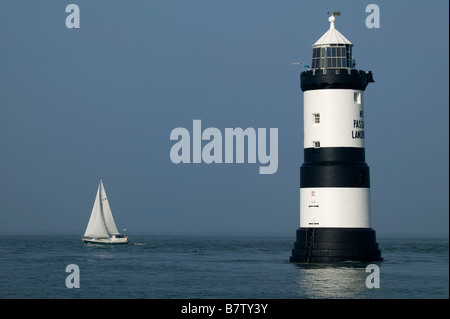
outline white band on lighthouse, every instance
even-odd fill
[[[304,148],[317,147],[364,147],[365,136],[364,131],[364,118],[362,98],[362,91],[350,89],[327,89],[323,90],[313,90],[304,92]]]
[[[300,188],[300,208],[301,212],[300,219],[300,227],[308,228],[311,227],[331,227],[366,228],[370,227],[370,213],[369,215],[370,199],[369,188]]]

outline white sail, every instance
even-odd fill
[[[84,235],[85,237],[100,238],[109,237],[109,235],[106,227],[101,209],[100,198],[100,185],[99,185],[94,204],[88,224]]]
[[[106,226],[106,228],[109,234],[119,234],[119,232],[116,226],[112,213],[107,196],[105,190],[102,180],[100,180],[101,196],[101,205],[103,214],[104,222]]]

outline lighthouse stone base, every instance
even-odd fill
[[[298,228],[296,234],[296,241],[289,261],[295,263],[330,263],[348,261],[373,262],[383,260],[377,243],[375,230],[371,228]]]

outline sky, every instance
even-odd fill
[[[357,69],[373,71],[375,83],[370,84],[364,93],[366,159],[371,175],[371,221],[378,234],[418,234],[449,235],[449,3],[445,1],[312,1],[225,0],[171,1],[0,0],[0,234],[83,234],[88,222],[99,180],[103,180],[118,228],[127,229],[126,233],[276,233],[294,236],[299,224],[299,168],[303,162],[303,99],[299,77],[302,67],[293,62],[311,63],[312,45],[329,29],[327,11],[341,11],[335,22],[336,28],[354,44],[353,51]],[[278,128],[278,168],[275,174],[259,174],[259,163],[174,164],[170,159],[171,131],[181,126],[192,133],[195,119],[201,120],[202,128],[214,127],[224,133],[225,128]],[[66,28],[66,5],[76,3],[80,10],[80,28]],[[377,4],[380,10],[380,28],[366,28],[366,5]]]

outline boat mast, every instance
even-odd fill
[[[103,204],[102,187],[102,179],[100,179],[99,188],[99,192],[100,208],[101,216],[103,223],[104,224],[108,234],[109,236],[109,231],[107,229],[105,220],[104,215],[103,208]]]

